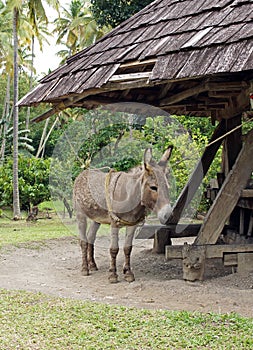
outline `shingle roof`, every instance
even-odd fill
[[[223,82],[223,91],[239,94],[242,88],[248,88],[253,75],[253,0],[157,0],[117,27],[95,44],[70,57],[65,64],[41,80],[39,85],[20,101],[20,105],[31,105],[43,102],[51,102],[55,107],[55,111],[66,106],[82,106],[91,108],[104,101],[108,103],[118,100],[138,101],[155,104],[171,112],[178,112],[188,114],[208,115],[212,109],[207,101],[208,108],[194,107],[191,112],[186,110],[188,94],[186,90],[196,89],[195,96],[210,90],[210,84]],[[186,93],[182,106],[166,100],[171,99],[174,95]],[[216,105],[220,103],[218,99],[212,103]],[[221,103],[224,109],[226,100]],[[213,95],[218,91],[213,88]],[[212,110],[219,110],[218,106]]]

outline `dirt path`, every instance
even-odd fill
[[[182,280],[182,273],[181,262],[176,260],[165,262],[164,256],[151,253],[152,241],[135,241],[133,252],[132,266],[135,273],[136,281],[130,284],[122,280],[121,270],[119,268],[120,282],[116,284],[109,284],[107,278],[107,270],[109,261],[108,254],[109,241],[107,237],[98,237],[97,242],[96,254],[99,271],[93,272],[91,276],[85,277],[81,276],[80,271],[81,256],[76,237],[72,238],[50,241],[43,245],[32,248],[12,248],[0,252],[0,288],[13,289],[41,292],[57,296],[102,302],[137,307],[176,310],[183,310],[220,313],[235,312],[245,316],[253,317],[253,273],[246,276],[231,273],[231,268],[225,270],[221,263],[214,261],[209,262],[207,268],[207,276],[205,281],[192,283]],[[118,263],[122,265],[123,261],[122,250],[120,251]]]

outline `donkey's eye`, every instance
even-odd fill
[[[150,186],[150,189],[153,191],[157,192],[158,188],[155,186]]]

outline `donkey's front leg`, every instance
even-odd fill
[[[129,283],[134,281],[135,279],[134,275],[131,269],[130,259],[132,248],[132,243],[134,234],[136,227],[137,226],[131,226],[133,227],[128,227],[126,228],[126,232],[124,248],[125,259],[125,263],[123,268],[124,278]]]
[[[109,273],[110,272],[109,278],[109,282],[112,283],[117,283],[118,281],[117,269],[116,265],[116,261],[117,255],[119,251],[119,247],[118,238],[119,228],[111,226],[111,238],[110,255],[111,257]]]

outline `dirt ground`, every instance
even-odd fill
[[[177,260],[165,261],[164,256],[152,253],[152,240],[135,240],[132,256],[132,265],[136,280],[130,284],[123,280],[122,273],[123,256],[121,248],[118,261],[119,283],[110,285],[108,281],[109,247],[109,237],[103,236],[97,238],[96,251],[96,259],[99,270],[86,277],[80,274],[81,255],[77,237],[49,241],[45,244],[36,244],[32,247],[10,248],[0,251],[0,288],[15,289],[46,293],[51,295],[134,307],[175,310],[184,310],[206,312],[226,313],[235,312],[245,316],[253,317],[253,274],[241,275],[232,272],[231,268],[224,268],[221,261],[209,260],[206,269],[206,276],[204,282],[187,282],[182,279],[182,272],[181,261]]]

